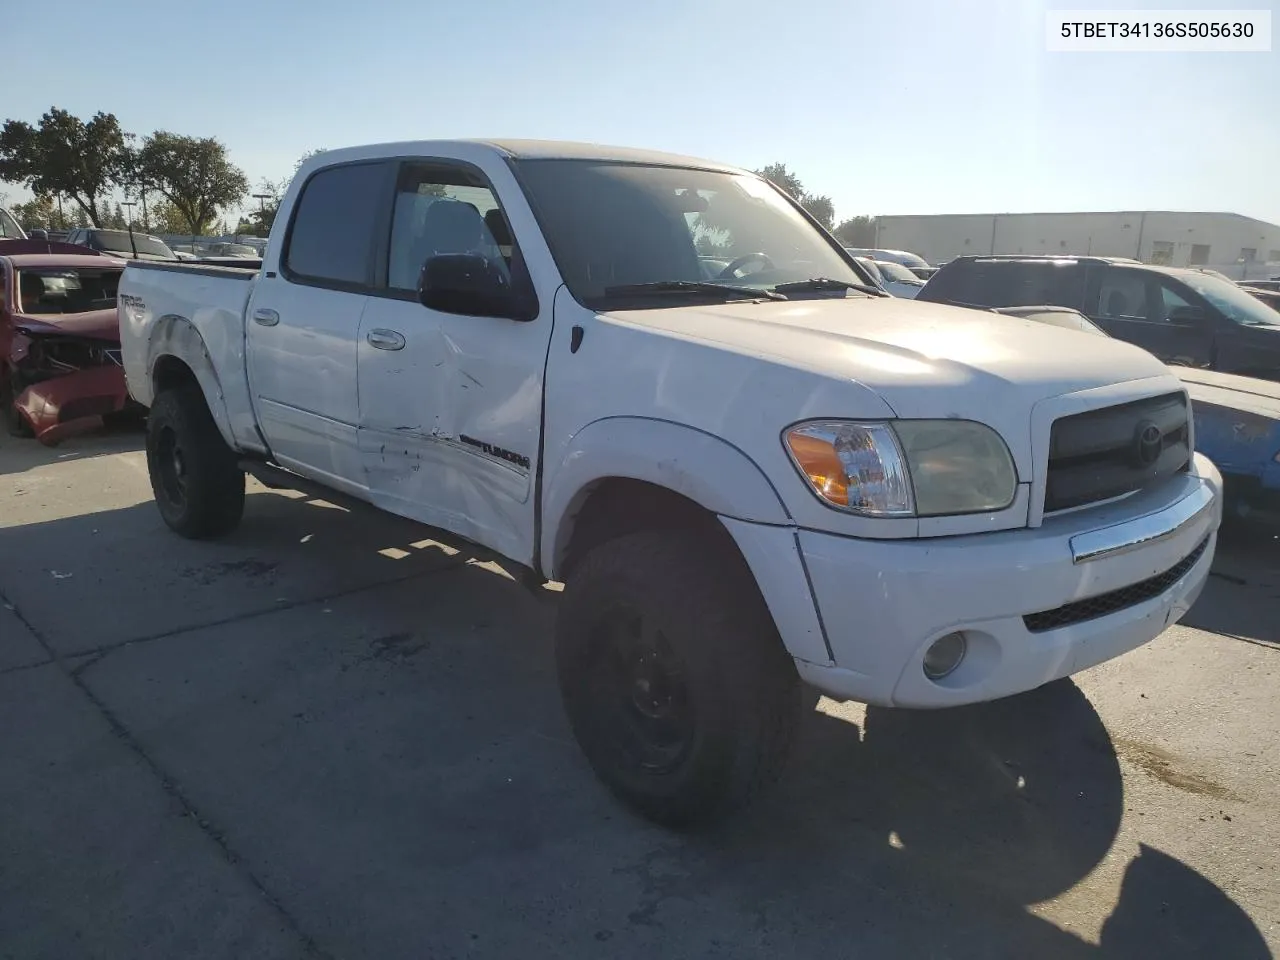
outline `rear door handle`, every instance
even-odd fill
[[[397,331],[379,328],[370,330],[366,337],[368,343],[378,349],[392,351],[401,350],[406,344],[405,337]]]
[[[274,326],[278,324],[280,319],[276,310],[264,308],[254,310],[253,319],[257,324],[265,326]]]

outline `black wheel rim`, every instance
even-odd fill
[[[691,750],[696,730],[694,713],[682,661],[651,617],[623,608],[602,619],[593,632],[587,689],[593,702],[592,715],[601,719],[598,733],[632,766],[653,775],[669,774],[679,767]]]
[[[181,507],[186,501],[187,470],[186,461],[175,431],[169,427],[163,427],[159,432],[155,449],[156,472],[161,493],[172,506]]]

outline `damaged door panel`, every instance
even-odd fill
[[[446,312],[422,305],[417,291],[425,260],[440,255],[481,255],[512,284],[529,283],[517,243],[493,187],[479,170],[463,163],[404,161],[398,168],[385,263],[378,264],[386,286],[372,295],[361,318],[357,350],[360,454],[373,504],[461,534],[511,557],[533,557],[533,490],[540,426],[543,375],[551,329],[551,313],[524,320]]]

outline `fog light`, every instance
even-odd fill
[[[927,678],[934,681],[940,680],[953,672],[964,659],[967,647],[966,639],[963,633],[953,632],[942,637],[933,643],[926,652],[923,661],[923,671]]]

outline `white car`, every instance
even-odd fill
[[[873,261],[882,279],[882,284],[885,290],[894,296],[903,298],[914,299],[926,282],[918,277],[913,271],[898,263],[890,261]]]
[[[646,151],[536,141],[403,142],[330,151],[304,162],[284,197],[259,270],[130,261],[118,293],[124,360],[131,396],[150,409],[146,457],[161,518],[184,537],[218,537],[241,522],[247,471],[270,483],[366,501],[494,553],[527,586],[563,581],[555,644],[559,682],[571,726],[596,773],[625,801],[665,825],[705,821],[739,805],[781,768],[807,682],[832,697],[913,709],[949,707],[1023,692],[1146,644],[1186,612],[1206,581],[1221,517],[1219,472],[1193,451],[1187,392],[1151,354],[1124,343],[985,312],[885,297],[789,197],[756,175],[719,164]]]

